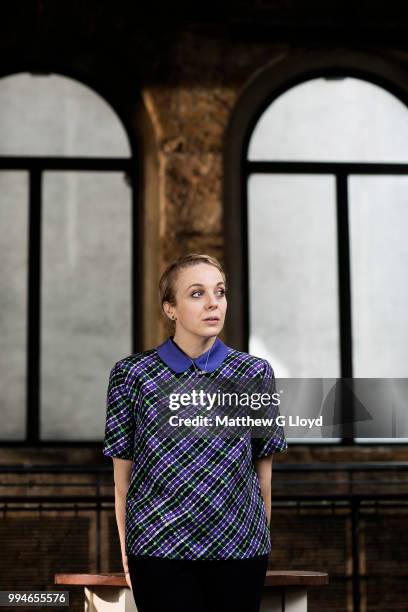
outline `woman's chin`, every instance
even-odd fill
[[[216,323],[204,323],[203,328],[202,326],[203,332],[207,335],[216,335],[221,332],[222,327],[222,323],[218,322]]]

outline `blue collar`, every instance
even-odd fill
[[[190,358],[173,340],[173,336],[170,336],[167,340],[157,347],[157,351],[161,359],[172,369],[177,373],[183,372],[192,366],[193,360],[198,369],[210,372],[214,371],[224,360],[229,352],[229,348],[217,337],[211,348],[204,353],[193,359]]]

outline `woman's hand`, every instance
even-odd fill
[[[132,590],[132,586],[130,578],[129,570],[128,565],[128,560],[126,555],[122,557],[123,569],[124,569],[125,577],[127,583],[130,589]]]

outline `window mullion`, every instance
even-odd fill
[[[26,441],[34,443],[39,441],[39,414],[40,392],[40,314],[41,292],[41,214],[42,170],[37,167],[31,167],[30,172],[29,196],[28,277],[28,322],[27,345],[27,384],[26,407]]]

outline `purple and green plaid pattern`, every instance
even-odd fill
[[[144,352],[130,355],[116,362],[110,373],[107,395],[107,411],[103,455],[133,460],[131,479],[126,500],[126,553],[178,559],[240,559],[268,553],[271,549],[270,534],[258,478],[253,463],[254,457],[261,457],[287,450],[287,444],[282,427],[275,429],[272,438],[253,438],[249,436],[230,438],[221,437],[205,438],[197,436],[181,438],[161,438],[157,436],[157,399],[161,381],[173,379],[182,393],[184,384],[197,376],[192,364],[183,371],[176,372],[171,368],[168,354],[166,364],[160,357],[156,348]],[[204,375],[213,378],[231,376],[263,376],[264,391],[273,394],[275,381],[273,370],[267,361],[228,347],[220,364],[212,363],[213,369]]]

